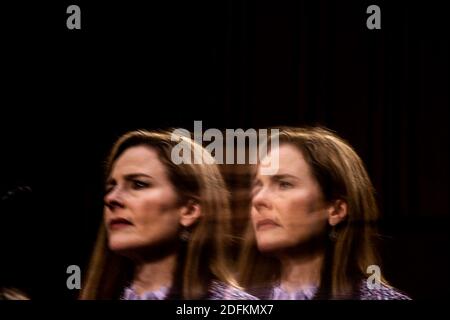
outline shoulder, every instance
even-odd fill
[[[392,287],[384,283],[380,283],[369,288],[367,281],[362,281],[359,288],[359,299],[362,300],[412,300],[407,295]]]
[[[209,289],[208,300],[258,300],[257,298],[236,287],[217,281],[213,281],[211,284]]]

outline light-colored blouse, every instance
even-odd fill
[[[258,300],[257,298],[237,288],[230,286],[218,281],[212,281],[208,291],[207,300]],[[140,295],[130,286],[125,288],[122,295],[121,300],[164,300],[168,297],[170,289],[169,287],[161,287],[160,289],[152,291],[148,291]]]
[[[270,299],[271,300],[309,300],[313,299],[318,289],[316,286],[306,286],[290,292],[285,290],[280,285],[277,286],[272,289],[272,295]]]

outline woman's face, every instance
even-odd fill
[[[115,162],[106,186],[104,214],[104,221],[108,235],[110,249],[114,251],[131,251],[170,243],[177,239],[180,226],[180,215],[182,208],[178,203],[177,193],[168,178],[165,167],[159,159],[157,152],[152,148],[144,146],[138,146],[127,149]]]
[[[324,201],[319,184],[313,176],[308,165],[301,152],[295,147],[289,144],[283,144],[277,149],[272,150],[266,157],[274,157],[278,151],[279,159],[278,171],[272,175],[264,175],[258,170],[252,190],[252,201],[251,216],[258,247],[261,252],[272,253],[277,253],[296,248],[300,245],[323,236],[326,231],[328,216],[327,206]]]

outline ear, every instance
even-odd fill
[[[328,221],[331,226],[335,226],[345,219],[347,216],[347,204],[345,201],[341,200],[336,200],[332,205],[329,210]]]
[[[188,201],[185,205],[181,207],[180,222],[181,225],[185,227],[189,227],[193,225],[201,216],[201,208],[200,204],[196,201],[192,200],[188,200]]]

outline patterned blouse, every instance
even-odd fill
[[[366,281],[362,280],[360,286],[353,298],[344,297],[344,299],[369,300],[411,300],[411,298],[394,288],[382,283],[377,287],[369,288]],[[254,294],[262,299],[273,300],[311,300],[315,298],[318,288],[316,287],[305,287],[293,292],[289,292],[285,290],[278,285],[268,290],[258,290],[260,294],[256,293]]]
[[[285,290],[284,290],[280,285],[273,288],[270,300],[309,300],[313,299],[317,291],[317,287],[312,286],[306,287],[304,287],[298,290],[293,292],[289,292]]]
[[[378,288],[374,288],[370,289],[367,284],[366,281],[362,281],[359,291],[359,300],[411,300],[411,298],[394,288],[382,283],[380,284]]]
[[[218,281],[212,281],[207,296],[206,300],[258,300],[257,298],[237,288],[230,286]],[[170,288],[164,287],[154,291],[149,291],[144,293],[140,295],[136,293],[132,287],[127,287],[124,291],[121,300],[165,300],[169,292]]]

